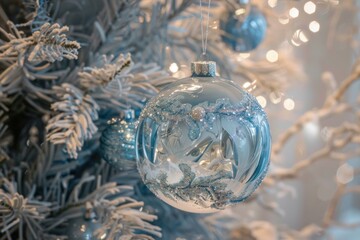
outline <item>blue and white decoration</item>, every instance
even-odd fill
[[[66,235],[68,240],[98,240],[105,239],[106,235],[106,233],[101,237],[97,237],[95,233],[95,231],[101,228],[102,226],[101,222],[97,219],[96,214],[93,210],[94,209],[87,209],[84,211],[84,215],[70,220],[66,223],[67,226],[61,233]]]
[[[103,132],[100,141],[100,153],[103,159],[108,163],[115,168],[121,170],[136,169],[135,144],[135,137],[137,126],[137,121],[133,110],[126,110],[124,114],[124,118],[114,118],[109,121],[108,126]]]
[[[172,206],[185,211],[201,213],[215,212],[229,205],[243,201],[257,188],[265,176],[269,163],[271,140],[269,127],[266,115],[254,97],[241,88],[237,83],[215,76],[216,66],[215,62],[196,62],[192,64],[193,76],[178,81],[165,88],[155,98],[151,99],[141,113],[136,139],[136,145],[138,169],[145,184],[161,199]]]
[[[251,6],[249,12],[244,20],[242,20],[244,14],[238,15],[237,12],[229,14],[226,20],[221,22],[221,29],[225,32],[222,36],[222,40],[230,47],[235,51],[240,52],[248,52],[257,48],[263,41],[265,37],[267,28],[267,22],[265,17],[261,11],[255,6]]]

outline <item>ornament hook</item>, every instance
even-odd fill
[[[207,18],[206,27],[205,38],[204,35],[204,30],[203,17],[202,4],[202,0],[200,0],[200,8],[201,12],[200,15],[201,21],[201,25],[202,43],[202,51],[203,49],[202,55],[205,56],[206,54],[207,48],[208,36],[209,28],[210,10],[211,0],[209,0],[208,5]]]

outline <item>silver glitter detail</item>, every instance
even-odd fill
[[[145,175],[144,182],[155,193],[159,191],[167,197],[173,200],[181,200],[186,202],[191,201],[195,201],[195,203],[205,208],[222,209],[228,204],[229,199],[233,198],[235,193],[226,189],[228,185],[220,180],[233,178],[229,172],[222,170],[213,175],[202,177],[196,177],[195,173],[191,171],[191,167],[187,164],[181,163],[179,167],[183,174],[183,178],[178,183],[170,184],[166,181],[168,177],[166,173],[162,173],[158,176],[158,180],[154,179],[147,179]],[[212,202],[211,206],[206,202]]]
[[[191,65],[192,77],[215,77],[216,75],[216,62],[212,61],[199,61],[195,62],[192,62]]]

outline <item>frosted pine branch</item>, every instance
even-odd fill
[[[0,189],[0,231],[2,236],[5,235],[9,236],[9,233],[11,233],[15,230],[17,230],[21,233],[28,232],[29,239],[38,239],[39,233],[43,231],[43,230],[40,224],[46,217],[50,212],[50,208],[51,204],[46,202],[41,202],[26,198],[15,191],[13,184],[9,182],[6,178],[2,177],[1,179],[2,185]]]
[[[113,57],[108,58],[104,56],[101,64],[100,65],[104,67],[88,67],[79,73],[80,81],[83,88],[89,91],[89,94],[94,98],[101,108],[108,109],[112,109],[116,111],[120,111],[129,107],[142,108],[145,101],[158,93],[158,88],[175,80],[168,73],[160,69],[160,67],[155,64],[133,64],[129,55],[125,56],[121,55],[113,61]]]
[[[68,41],[65,33],[70,29],[67,27],[62,27],[58,24],[52,24],[46,23],[41,26],[40,30],[36,31],[30,36],[26,37],[23,32],[19,31],[12,22],[8,22],[9,26],[13,33],[7,33],[4,29],[0,29],[1,32],[8,38],[8,42],[4,43],[0,48],[0,60],[13,59],[18,58],[19,63],[22,65],[25,59],[33,63],[37,63],[45,61],[50,62],[60,61],[65,58],[70,59],[77,59],[78,51],[80,45],[75,41]]]
[[[60,86],[54,86],[53,88],[60,100],[51,105],[51,108],[54,112],[54,116],[49,121],[46,127],[48,133],[46,138],[54,144],[65,144],[66,152],[73,158],[77,158],[77,152],[82,148],[84,141],[92,138],[93,134],[97,132],[97,128],[93,122],[98,119],[98,114],[97,112],[99,108],[97,104],[90,95],[85,95],[78,89],[72,85],[64,83]]]
[[[102,239],[132,239],[153,240],[153,236],[161,237],[160,228],[149,223],[157,219],[156,216],[140,211],[144,204],[128,197],[128,192],[133,188],[129,186],[120,186],[113,182],[107,183],[99,187],[95,190],[82,198],[80,196],[80,191],[83,195],[83,185],[95,180],[95,177],[89,176],[82,179],[72,192],[67,205],[64,207],[65,211],[53,218],[49,223],[51,225],[46,229],[50,231],[53,229],[61,229],[70,220],[74,218],[84,218],[84,210],[86,210],[86,214],[96,215],[96,219],[101,223],[101,227],[92,233]]]
[[[337,114],[341,114],[347,110],[349,110],[349,108],[342,100],[347,91],[352,85],[360,80],[360,61],[355,64],[355,65],[351,73],[348,78],[344,80],[336,90],[332,94],[327,97],[323,106],[319,109],[312,110],[306,113],[297,120],[293,125],[280,135],[280,136],[273,146],[273,155],[278,155],[285,145],[290,139],[301,131],[305,125],[307,123],[313,120],[315,115],[319,118],[323,118]]]
[[[107,86],[110,82],[115,81],[118,86],[125,91],[129,89],[129,87],[126,83],[121,81],[121,75],[125,75],[132,64],[131,57],[129,53],[125,58],[124,55],[120,55],[114,63],[111,63],[112,58],[108,59],[104,56],[104,64],[102,68],[94,67],[86,67],[83,72],[79,72],[78,74],[80,78],[81,85],[87,89],[95,88],[101,86]]]

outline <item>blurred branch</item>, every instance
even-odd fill
[[[327,97],[324,104],[322,108],[313,110],[306,113],[301,117],[289,128],[279,136],[278,140],[274,143],[273,148],[273,154],[275,155],[279,154],[282,149],[285,145],[288,140],[300,131],[301,131],[306,123],[313,120],[315,116],[319,119],[335,114],[339,114],[343,112],[348,109],[346,104],[341,103],[341,100],[350,86],[360,79],[360,62],[355,64],[352,72],[349,77],[342,82],[340,86],[336,89],[334,93]]]

